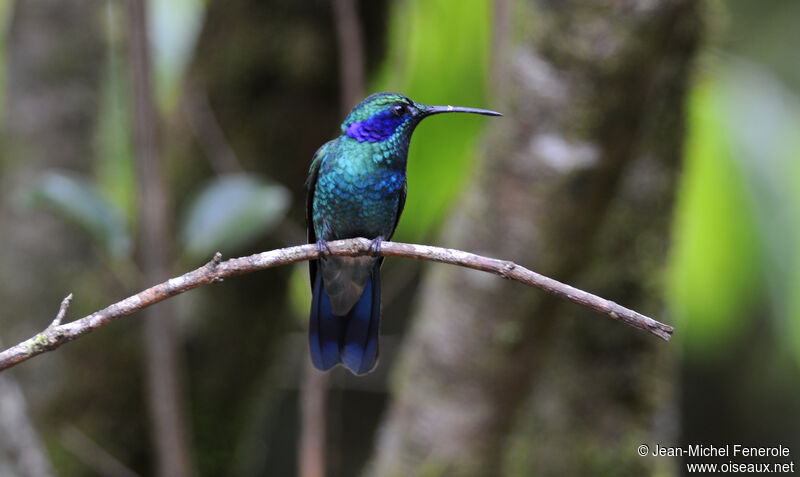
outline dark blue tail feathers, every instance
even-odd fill
[[[340,349],[340,337],[342,333],[342,319],[334,315],[331,309],[330,300],[322,285],[322,273],[316,273],[312,295],[312,304],[310,316],[309,335],[309,340],[312,362],[317,369],[324,371],[329,369],[339,363]]]
[[[378,334],[380,310],[380,280],[378,267],[376,265],[370,279],[367,283],[362,296],[347,316],[346,325],[341,353],[341,358],[344,365],[356,375],[364,374],[372,370],[377,362],[378,354]]]
[[[340,362],[352,372],[357,375],[368,373],[376,366],[378,355],[378,334],[380,311],[380,285],[379,268],[376,266],[359,300],[346,316],[333,315],[328,295],[323,286],[321,273],[316,274],[313,292],[309,336],[312,361],[315,367],[323,371],[328,370]]]

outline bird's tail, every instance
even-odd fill
[[[341,363],[356,375],[364,374],[372,370],[377,362],[378,354],[378,334],[380,311],[380,283],[379,266],[376,264],[359,300],[345,316],[338,316],[333,313],[329,297],[325,289],[321,273],[316,274],[313,291],[309,331],[309,339],[312,361],[316,368],[323,371]]]

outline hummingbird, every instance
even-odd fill
[[[434,106],[416,102],[401,94],[383,92],[372,94],[354,107],[341,126],[341,135],[321,146],[313,156],[307,183],[306,217],[309,243],[316,243],[321,257],[309,262],[312,297],[309,331],[309,343],[312,362],[317,369],[324,371],[341,364],[358,376],[367,373],[375,367],[378,357],[378,333],[380,313],[380,270],[383,260],[379,255],[381,241],[391,239],[403,210],[407,192],[406,167],[411,136],[416,127],[424,118],[441,113],[469,113],[493,116],[503,116],[497,112],[483,109],[449,106]],[[373,255],[356,257],[326,256],[326,242],[355,237],[372,239]]]

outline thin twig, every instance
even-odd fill
[[[264,252],[248,256],[221,261],[213,260],[200,268],[158,284],[78,320],[50,328],[0,353],[0,371],[8,368],[39,354],[56,349],[63,344],[149,306],[186,291],[231,277],[279,266],[318,258],[317,244],[307,244]],[[549,293],[602,313],[632,326],[649,332],[668,341],[673,333],[674,328],[608,300],[549,278],[509,261],[495,259],[457,250],[424,245],[389,242],[382,242],[380,255],[388,257],[402,257],[450,264],[492,273],[545,291]],[[328,242],[330,254],[337,256],[361,256],[373,254],[370,240],[363,238],[350,239]]]
[[[48,327],[48,329],[59,326],[64,318],[73,298],[73,293],[69,293],[61,302],[59,310],[55,318]]]

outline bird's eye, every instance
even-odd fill
[[[391,107],[391,110],[392,114],[398,117],[401,117],[407,114],[408,110],[408,107],[404,104],[396,104]]]

